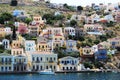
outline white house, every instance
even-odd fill
[[[60,71],[74,71],[78,70],[79,60],[78,58],[73,58],[75,57],[66,56],[68,57],[60,58],[59,61],[59,67]]]
[[[51,69],[55,71],[56,71],[57,67],[57,54],[56,54],[49,52],[33,52],[29,55],[31,55],[31,59],[32,63],[31,68],[32,71],[39,71],[47,69]]]
[[[10,41],[7,39],[3,39],[2,42],[3,47],[4,45],[4,49],[10,49]]]
[[[12,55],[4,53],[0,54],[0,72],[7,72],[15,70],[14,69],[14,66],[13,68],[14,65],[13,66],[14,63],[14,57]]]
[[[110,14],[108,15],[107,15],[103,18],[109,22],[112,21],[114,22],[114,17]]]
[[[3,28],[5,29],[5,33],[7,34],[11,34],[12,32],[10,27],[5,27],[7,28]]]
[[[64,30],[64,35],[68,35],[75,36],[75,28],[71,27],[65,27]]]
[[[66,40],[66,51],[69,52],[77,51],[77,46],[76,48],[77,42],[74,40]]]
[[[36,51],[36,47],[35,49],[36,45],[34,40],[26,40],[25,43],[25,51],[31,51],[29,52],[33,51],[31,52]]]

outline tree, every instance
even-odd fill
[[[8,13],[9,12],[5,12],[1,14],[0,17],[0,23],[3,24],[4,24],[5,21],[9,21],[13,19],[13,18],[12,14]]]
[[[107,36],[105,35],[100,35],[100,40],[102,41],[106,41],[107,40]]]
[[[92,69],[93,67],[93,65],[89,62],[85,62],[84,64],[85,68],[89,68]]]
[[[83,9],[83,7],[81,6],[77,6],[77,11],[80,11],[80,14]]]
[[[17,6],[18,2],[17,0],[12,0],[10,5],[13,6]]]
[[[33,20],[30,18],[26,18],[24,22],[28,24]]]
[[[77,25],[77,21],[73,20],[71,20],[70,23],[71,26],[73,26]]]
[[[100,42],[98,39],[94,41],[94,44],[99,44]]]
[[[12,38],[12,40],[16,40],[16,30],[14,25],[13,29]]]

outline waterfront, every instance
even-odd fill
[[[120,73],[115,73],[109,72],[107,73],[65,73],[67,74],[63,73],[59,73],[55,75],[46,75],[32,74],[15,74],[17,75],[13,74],[9,74],[5,75],[7,74],[0,75],[0,80],[120,80],[119,78],[120,74]]]

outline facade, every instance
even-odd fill
[[[11,47],[14,48],[18,48],[22,47],[23,44],[21,40],[13,40],[12,43]]]
[[[16,56],[20,55],[24,55],[23,48],[12,48],[11,51],[11,55]]]
[[[6,33],[4,28],[2,27],[0,27],[0,36],[1,38],[5,37]]]
[[[17,55],[19,56],[14,56],[14,71],[19,72],[23,72],[28,71],[28,58],[27,57],[22,55]]]
[[[106,60],[107,58],[107,50],[105,48],[101,47],[97,49],[99,50],[96,52],[95,53],[95,59],[98,60]]]
[[[39,71],[47,69],[51,69],[50,68],[54,71],[58,70],[57,69],[57,54],[55,54],[48,52],[35,52],[31,54],[32,62],[32,66],[31,67],[32,71]]]
[[[39,25],[34,24],[36,25],[31,24],[33,25],[29,25],[29,34],[32,36],[38,36],[41,30],[39,29]]]
[[[0,54],[0,72],[9,72],[14,70],[13,68],[14,64],[13,66],[14,60],[14,59],[12,55],[4,53]]]
[[[91,47],[87,46],[82,49],[82,54],[81,52],[82,56],[83,57],[93,57],[93,53],[94,54]]]
[[[48,52],[50,51],[50,47],[48,43],[45,41],[40,41],[42,42],[38,42],[37,45],[37,51]]]
[[[74,40],[66,40],[66,51],[68,52],[72,52],[77,51],[77,47],[75,46],[77,46],[77,42]]]
[[[64,36],[60,35],[55,35],[54,37],[53,35],[52,43],[52,47],[53,49],[57,47],[62,47],[64,44],[64,39],[65,41]]]
[[[5,29],[4,27],[6,35],[8,35],[12,33],[11,28],[10,27],[6,27]]]
[[[87,32],[102,32],[103,31],[103,27],[101,25],[97,24],[85,24],[84,26],[84,30]]]
[[[39,23],[40,24],[44,24],[44,21],[43,21],[41,16],[33,16],[33,23],[34,21],[37,25]]]
[[[32,52],[35,51],[36,51],[36,45],[34,40],[26,40],[25,43],[24,47],[25,45],[25,51],[27,51],[31,52],[32,50]]]
[[[110,43],[111,48],[113,48],[120,47],[120,38],[119,37],[115,37],[117,38],[108,39],[108,43]]]
[[[120,11],[117,11],[116,13],[115,20],[118,24],[120,21]]]
[[[65,27],[64,30],[64,35],[67,36],[72,35],[70,36],[75,36],[75,28],[71,27]]]
[[[60,58],[59,61],[59,67],[60,71],[74,71],[78,70],[79,61],[78,58],[73,58],[75,57],[66,56],[68,57]]]
[[[4,45],[4,49],[10,49],[10,41],[7,39],[3,39],[2,42],[3,47]]]
[[[82,36],[85,36],[86,33],[83,28],[81,28],[77,27],[76,29],[75,27],[75,37],[78,38]]]

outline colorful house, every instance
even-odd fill
[[[97,52],[95,52],[95,59],[98,60],[106,60],[107,58],[107,49],[103,48],[104,47],[99,47]]]
[[[10,41],[7,39],[3,39],[2,42],[3,47],[4,45],[4,49],[10,49]]]
[[[78,58],[74,58],[74,57],[67,56],[67,57],[60,58],[59,61],[59,67],[60,71],[74,71],[78,70],[79,60]]]
[[[66,40],[66,50],[67,52],[71,52],[78,51],[76,45],[77,47],[77,42],[74,40]]]
[[[33,52],[36,51],[36,45],[34,40],[26,40],[24,45],[25,47],[25,51]]]
[[[71,35],[71,36],[75,36],[75,28],[71,27],[65,27],[64,29],[64,33],[65,37]]]
[[[0,72],[9,72],[14,70],[14,64],[13,66],[14,62],[14,57],[12,55],[5,53],[1,53],[0,56]]]
[[[32,71],[39,71],[47,69],[53,69],[51,70],[56,71],[57,67],[57,54],[56,54],[49,52],[34,52],[29,55],[31,55],[31,59],[32,63],[31,68]]]

